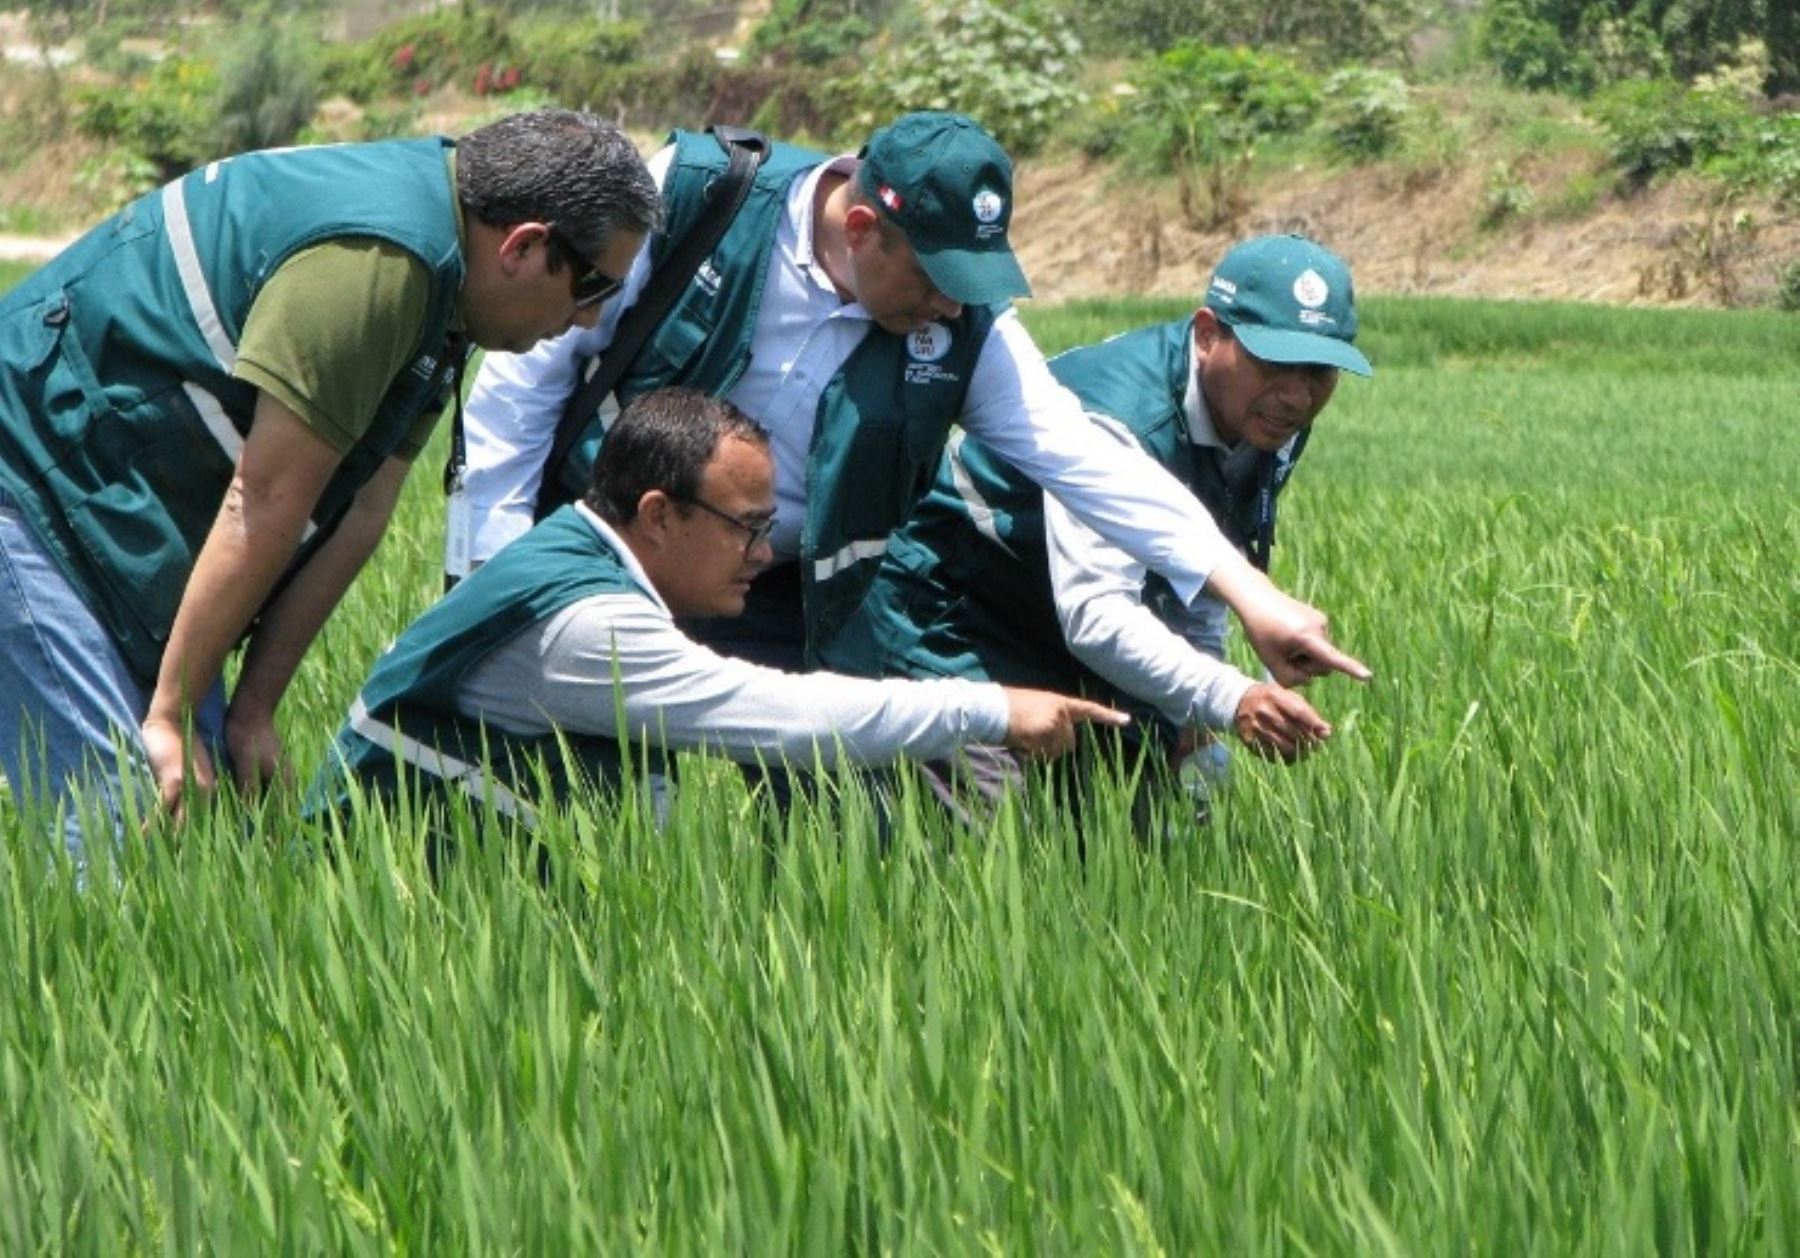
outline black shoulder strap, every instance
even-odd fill
[[[759,132],[720,124],[708,129],[729,155],[728,167],[707,191],[705,207],[650,278],[634,305],[625,313],[607,349],[593,361],[585,380],[567,403],[543,468],[535,511],[538,520],[570,499],[561,479],[561,468],[594,415],[707,257],[711,254],[748,196],[756,172],[769,152],[769,140]]]

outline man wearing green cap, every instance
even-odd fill
[[[729,653],[795,670],[809,665],[858,605],[896,527],[928,484],[954,423],[1034,482],[1051,486],[1074,515],[1191,600],[1205,587],[1237,610],[1258,650],[1285,681],[1335,670],[1366,676],[1366,669],[1331,645],[1322,615],[1282,594],[1232,548],[1192,495],[1155,463],[1085,422],[1076,398],[1056,382],[1009,302],[1029,291],[1007,239],[1012,210],[1011,163],[994,139],[966,116],[925,111],[908,115],[875,134],[859,154],[832,157],[783,144],[773,144],[733,222],[624,371],[615,393],[621,404],[651,388],[675,383],[726,397],[772,432],[779,515],[771,540],[777,561],[755,583],[746,614],[737,621],[690,626],[695,635]],[[665,233],[652,238],[598,324],[521,355],[489,355],[468,401],[467,464],[450,508],[446,570],[458,578],[530,527],[544,474],[579,486],[604,433],[597,420],[565,468],[543,469],[557,420],[589,361],[605,349],[651,273],[702,211],[706,191],[726,167],[726,154],[712,136],[678,132],[650,164],[665,200]]]
[[[1276,684],[1257,683],[1223,661],[1226,609],[1210,596],[1190,601],[1092,531],[973,436],[951,441],[933,488],[889,546],[865,600],[821,655],[833,670],[880,676],[954,676],[1088,693],[1136,710],[1159,761],[1207,744],[1207,766],[1219,766],[1223,749],[1197,737],[1199,730],[1232,730],[1257,753],[1290,761],[1330,734],[1330,727],[1299,695]],[[1350,272],[1335,254],[1300,236],[1266,236],[1241,243],[1226,254],[1211,279],[1203,306],[1192,316],[1068,352],[1051,362],[1051,372],[1080,398],[1097,430],[1145,452],[1190,488],[1255,567],[1267,569],[1277,501],[1342,370],[1367,377],[1370,365],[1353,343],[1357,328]],[[976,765],[977,784],[991,789],[1012,774],[1006,759],[990,757]]]

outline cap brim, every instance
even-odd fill
[[[982,251],[946,249],[928,253],[915,247],[915,252],[921,265],[936,288],[952,300],[965,305],[995,305],[1016,298],[1030,296],[1030,288],[1021,267],[1010,250],[992,250]]]
[[[1372,368],[1365,356],[1350,343],[1333,337],[1291,330],[1269,328],[1261,325],[1232,325],[1231,330],[1251,355],[1264,361],[1285,364],[1323,365],[1339,368],[1364,377],[1372,376]]]

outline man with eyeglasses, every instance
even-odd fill
[[[1258,651],[1284,681],[1339,670],[1366,677],[1363,666],[1331,645],[1323,615],[1282,593],[1236,553],[1188,490],[1140,452],[1110,440],[1084,421],[1078,401],[1055,380],[1009,302],[1029,291],[1007,239],[1013,207],[1011,159],[977,123],[958,114],[910,113],[875,134],[860,153],[835,157],[774,143],[732,224],[627,367],[616,391],[622,401],[655,387],[678,383],[729,399],[771,432],[780,520],[771,537],[775,560],[754,583],[746,616],[693,629],[723,652],[794,670],[810,666],[860,602],[888,541],[927,484],[954,423],[975,435],[1034,482],[1052,488],[1077,516],[1192,599],[1205,589],[1234,607]],[[467,413],[467,466],[448,512],[446,571],[460,578],[530,528],[545,477],[576,493],[604,436],[597,420],[562,468],[544,468],[557,423],[587,364],[610,345],[620,319],[685,230],[697,220],[728,159],[711,136],[678,132],[649,165],[664,194],[667,230],[654,236],[598,324],[521,355],[488,355],[471,393]]]
[[[0,762],[18,800],[64,801],[84,781],[100,788],[118,829],[126,787],[146,778],[160,804],[178,807],[185,786],[211,787],[217,756],[247,790],[287,770],[273,714],[307,647],[379,539],[469,343],[513,353],[592,321],[660,216],[658,193],[633,145],[614,126],[588,114],[549,109],[505,118],[470,135],[249,153],[215,162],[129,205],[0,300]],[[228,708],[220,680],[228,654],[243,640],[246,651]],[[72,807],[61,825],[65,845],[79,857],[84,839]],[[130,766],[120,781],[116,744]]]
[[[926,759],[948,755],[965,742],[998,742],[1027,755],[1055,755],[1070,749],[1078,722],[1120,723],[1123,716],[1083,699],[960,681],[876,681],[820,673],[793,675],[714,653],[682,632],[675,619],[741,615],[754,576],[771,559],[776,495],[768,434],[729,403],[692,390],[673,388],[642,394],[626,407],[600,451],[583,501],[559,509],[468,578],[404,632],[376,665],[314,786],[314,806],[343,802],[350,778],[386,796],[406,777],[428,793],[460,792],[478,805],[524,821],[570,792],[617,782],[627,749],[650,745],[658,774],[668,751],[705,747],[749,763],[883,763],[904,754]]]

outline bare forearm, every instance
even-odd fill
[[[270,720],[307,650],[381,540],[391,516],[407,471],[407,464],[392,459],[360,493],[340,525],[266,609],[250,641],[230,706],[233,719]]]
[[[307,518],[305,509],[285,510],[247,495],[240,476],[233,483],[192,570],[165,650],[146,718],[178,723],[220,677],[224,662],[297,548]]]

